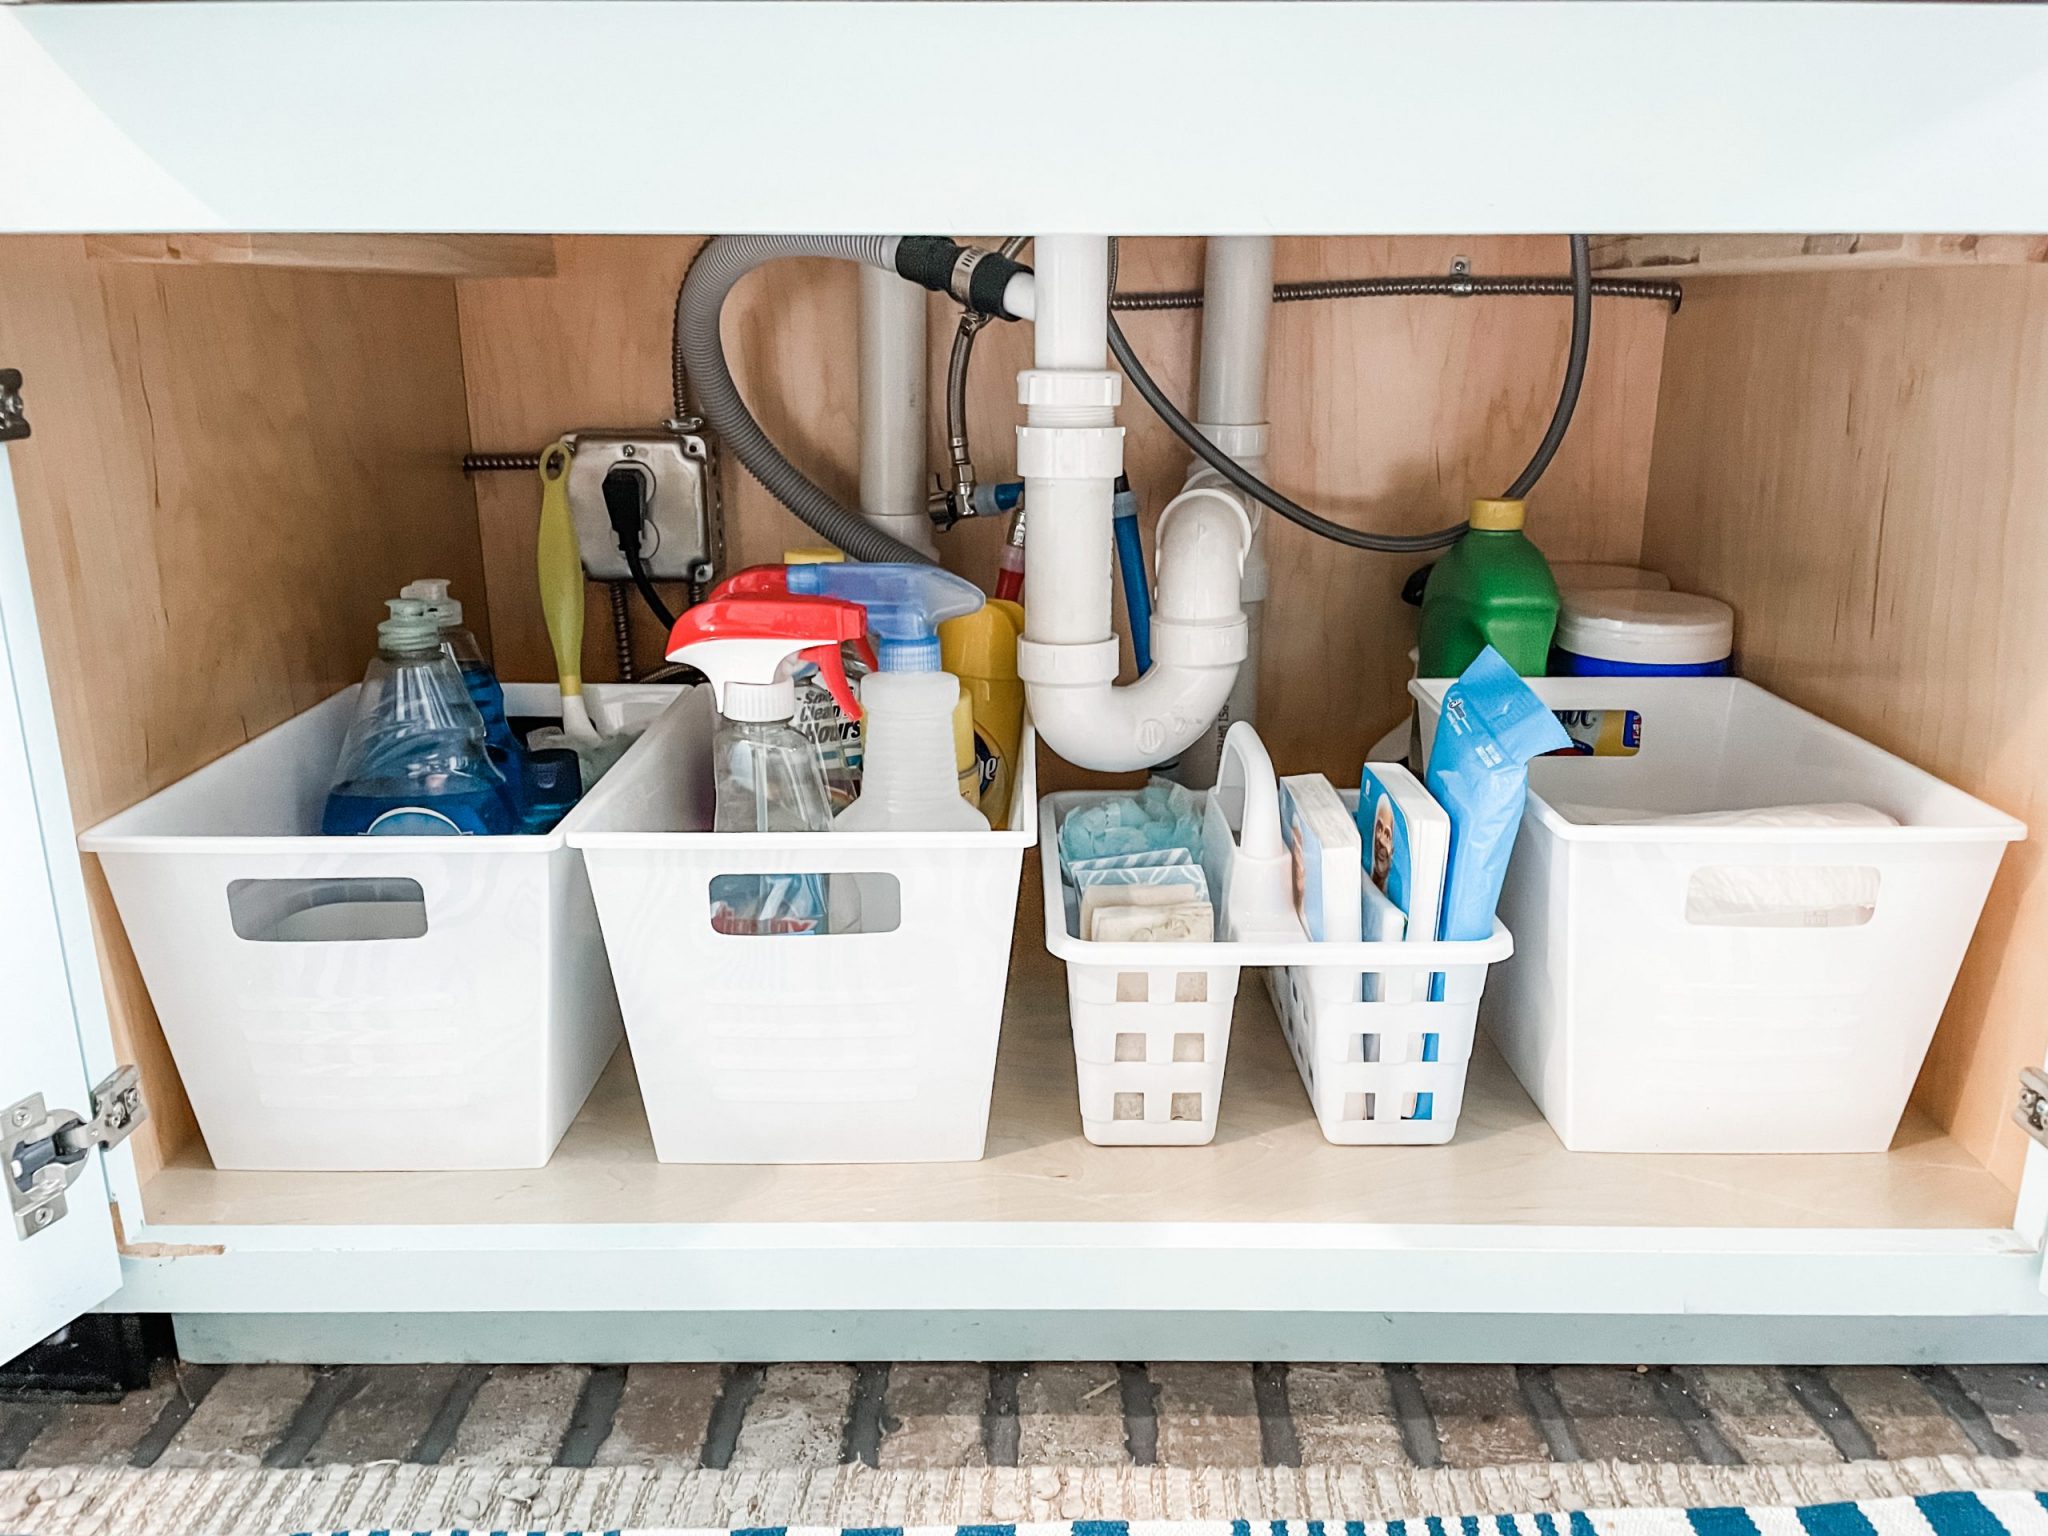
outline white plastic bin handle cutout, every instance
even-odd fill
[[[1872,864],[1835,866],[1794,862],[1706,865],[1694,868],[1687,885],[1685,915],[1688,924],[1707,927],[1802,930],[1860,927],[1871,922],[1876,913],[1883,872]]]
[[[325,943],[417,939],[428,934],[428,921],[422,885],[411,878],[355,877],[324,877],[301,879],[235,879],[225,887],[231,923],[237,938],[252,942]]]

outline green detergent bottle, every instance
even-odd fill
[[[1472,503],[1469,532],[1432,567],[1422,603],[1419,646],[1419,676],[1430,678],[1458,677],[1489,643],[1522,676],[1544,676],[1559,609],[1559,593],[1547,561],[1523,531],[1525,505],[1521,500],[1479,499]]]

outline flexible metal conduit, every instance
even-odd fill
[[[1570,297],[1573,289],[1569,278],[1446,275],[1324,280],[1274,285],[1274,303],[1327,301],[1360,298],[1434,296],[1461,297],[1500,296]],[[1590,287],[1594,296],[1664,302],[1675,312],[1682,302],[1682,289],[1677,282],[1618,278],[1593,278]],[[1122,291],[1111,295],[1111,310],[1134,312],[1196,309],[1203,305],[1202,290]]]
[[[499,452],[467,453],[462,460],[463,473],[470,474],[487,472],[538,471],[541,456],[537,453]]]
[[[1389,297],[1571,296],[1570,278],[1519,276],[1480,277],[1457,274],[1334,279],[1274,285],[1274,303],[1313,302]],[[967,421],[966,384],[975,339],[989,317],[963,310],[949,357],[946,403],[948,436],[957,502],[976,485]],[[1682,301],[1682,289],[1677,282],[1619,278],[1593,278],[1593,296],[1662,302],[1676,313]],[[1124,312],[1179,311],[1203,307],[1203,290],[1122,291],[1111,296],[1110,309]],[[1016,236],[1002,242],[1002,253],[1015,258],[1028,242],[1028,237]]]

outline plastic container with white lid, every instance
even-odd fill
[[[1553,647],[1553,674],[1573,676],[1723,676],[1730,670],[1735,615],[1729,605],[1709,597],[1667,590],[1571,590],[1563,593]]]

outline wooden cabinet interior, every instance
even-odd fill
[[[1274,473],[1293,496],[1322,511],[1385,531],[1424,531],[1457,520],[1471,496],[1497,493],[1515,476],[1542,433],[1555,399],[1569,330],[1568,303],[1551,297],[1377,299],[1279,305],[1273,317],[1269,393]],[[559,237],[555,278],[463,281],[459,286],[472,433],[479,450],[534,449],[566,428],[659,421],[670,410],[670,308],[696,239]],[[1279,762],[1352,775],[1367,748],[1403,712],[1414,617],[1397,593],[1420,559],[1342,551],[1276,518],[1268,520],[1275,607],[1291,616],[1265,629],[1261,726]],[[846,263],[784,261],[750,277],[727,306],[725,335],[736,378],[770,435],[820,484],[851,503],[858,485],[857,280]],[[1581,411],[1532,504],[1532,528],[1556,560],[1634,560],[1639,548],[1666,309],[1652,301],[1601,300]],[[477,477],[496,657],[509,677],[552,676],[531,568],[538,491],[530,476],[496,473]],[[1481,274],[1561,273],[1564,241],[1536,238],[1287,239],[1276,250],[1277,280],[1446,272],[1460,254]],[[1030,362],[1029,326],[993,324],[980,335],[969,400],[976,463],[984,481],[1013,475],[1016,373]],[[730,561],[736,568],[818,540],[733,462],[723,476]],[[1131,396],[1121,413],[1130,473],[1150,524],[1186,475],[1187,450]],[[1132,344],[1175,399],[1192,403],[1199,310],[1125,315]],[[1200,288],[1202,247],[1196,239],[1125,242],[1118,283],[1127,290]],[[957,306],[933,296],[930,323],[931,464],[945,463],[943,384]],[[947,564],[985,585],[992,582],[1004,529],[964,524],[938,541]],[[613,676],[609,627],[593,623],[585,650],[586,677]],[[661,636],[636,600],[634,639],[644,666],[658,662]],[[1055,789],[1090,780],[1049,760],[1044,784]]]
[[[0,239],[0,353],[22,372],[33,436],[9,447],[76,826],[88,828],[360,679],[382,600],[418,574],[447,574],[487,624],[474,499],[458,467],[468,441],[453,282],[444,279],[299,270],[91,262],[75,236]],[[144,1068],[153,1114],[131,1139],[143,1178],[197,1131],[96,860],[84,861],[118,1053]]]
[[[1597,274],[1683,278],[1744,274],[1938,267],[2027,265],[2048,262],[2048,237],[2024,234],[1935,233],[1774,234],[1628,235],[1596,237],[1591,244],[1592,265]]]
[[[2041,812],[2048,798],[2048,558],[2048,268],[2021,266],[1818,272],[1692,282],[1667,334],[1643,559],[1682,588],[1717,595],[1736,607],[1739,661],[1744,675],[2030,823],[2034,836],[2010,847],[1916,1091],[1916,1101],[2010,1185],[2017,1185],[2027,1138],[2009,1117],[2020,1067],[2042,1063],[2048,971]]]
[[[197,259],[42,237],[0,239],[0,361],[24,369],[35,435],[12,452],[77,823],[90,826],[357,678],[380,600],[412,575],[449,575],[508,678],[551,675],[531,570],[536,488],[519,473],[460,477],[465,450],[533,450],[565,429],[656,422],[670,413],[669,310],[697,238],[565,237],[496,254],[474,242],[381,236],[370,254],[319,246],[317,266],[378,264],[373,273],[269,266],[234,241]],[[1746,673],[2026,819],[2033,809],[2048,725],[2033,689],[2048,613],[2038,597],[2048,459],[2023,428],[2048,408],[2042,353],[2048,271],[1978,264],[1977,269],[1755,275],[1688,282],[1685,308],[1601,300],[1579,416],[1531,506],[1531,533],[1554,560],[1638,560],[1735,604]],[[1274,479],[1317,509],[1389,532],[1435,528],[1512,477],[1542,429],[1558,383],[1569,316],[1562,299],[1408,298],[1283,305],[1273,317]],[[1345,779],[1401,710],[1414,617],[1395,595],[1416,561],[1340,550],[1275,521],[1261,725],[1280,763]],[[834,263],[787,263],[751,278],[727,309],[726,336],[740,384],[771,433],[820,483],[850,497],[856,481],[855,277]],[[2002,1108],[2015,1069],[2048,1046],[2024,1003],[2042,987],[2040,863],[2024,843],[2011,852],[1918,1094],[1918,1104],[2010,1183],[2019,1163]],[[1444,272],[1460,254],[1481,274],[1561,271],[1559,239],[1284,239],[1279,278]],[[136,1139],[145,1178],[195,1132],[103,886],[90,870],[116,1032],[148,1071],[158,1116]],[[1011,473],[1015,373],[1028,357],[1028,328],[996,325],[982,335],[972,384],[976,458],[985,479]],[[723,487],[732,566],[817,541],[732,463]],[[1191,396],[1198,312],[1129,315],[1131,340],[1176,399]],[[1133,401],[1124,410],[1130,465],[1150,520],[1185,472],[1181,447]],[[1199,283],[1199,241],[1127,243],[1122,286],[1177,289]],[[1002,531],[968,525],[941,539],[949,565],[986,582]],[[932,299],[932,463],[943,462],[942,381],[954,310]],[[611,638],[595,588],[585,675],[612,676]],[[660,637],[636,602],[633,635],[642,665],[658,660]],[[1083,777],[1047,762],[1051,788]]]

